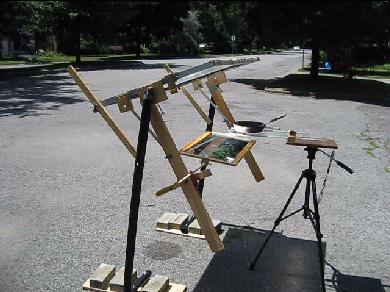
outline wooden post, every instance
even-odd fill
[[[192,210],[198,221],[204,235],[212,251],[217,252],[223,250],[224,246],[218,235],[217,231],[214,227],[211,219],[202,201],[198,192],[193,183],[190,181],[181,185],[183,191]],[[169,131],[164,122],[160,114],[156,105],[152,105],[151,114],[151,123],[172,168],[178,180],[187,175],[188,171],[172,138]]]
[[[209,76],[206,84],[208,87],[212,97],[219,110],[223,113],[227,120],[227,124],[229,127],[233,126],[235,120],[228,107],[220,91],[217,86],[216,80],[217,78],[213,76]],[[252,174],[257,182],[264,180],[264,177],[255,159],[250,151],[249,151],[244,158],[250,169]]]
[[[106,122],[111,128],[125,146],[132,156],[136,157],[137,153],[134,147],[122,130],[119,127],[119,126],[112,118],[106,110],[99,99],[94,95],[90,89],[82,79],[73,66],[70,65],[68,68],[68,71],[72,77],[86,96],[87,96],[90,101],[96,108]]]
[[[184,94],[196,110],[206,122],[207,124],[211,124],[212,122],[206,114],[202,109],[198,103],[197,103],[193,97],[189,92],[184,86],[180,86],[180,88],[179,88]],[[168,64],[165,64],[164,67],[167,71],[169,73],[173,73],[172,69],[170,68]]]

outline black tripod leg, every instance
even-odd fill
[[[325,287],[324,274],[324,257],[322,249],[322,237],[320,223],[320,218],[318,204],[317,196],[316,191],[316,186],[314,178],[312,182],[313,199],[313,203],[315,212],[314,211],[315,229],[317,239],[318,249],[319,261],[320,267],[321,279],[322,291],[324,292],[326,291]]]
[[[304,172],[303,172],[298,180],[284,207],[279,216],[275,221],[274,225],[272,229],[269,233],[266,239],[253,261],[250,263],[249,268],[250,270],[254,270],[254,268],[256,264],[258,259],[265,248],[269,240],[273,234],[276,228],[280,223],[282,220],[283,216],[287,209],[299,186],[304,176]]]
[[[131,292],[132,283],[131,282],[135,249],[137,228],[139,206],[140,204],[140,198],[143,175],[144,163],[145,158],[151,112],[151,106],[153,101],[152,97],[149,96],[144,98],[141,116],[140,128],[139,132],[135,165],[133,178],[132,193],[130,204],[130,208],[128,230],[127,237],[126,256],[124,276],[124,292]]]
[[[306,220],[308,217],[309,204],[310,196],[310,187],[311,182],[309,178],[310,174],[311,173],[306,173],[306,180],[305,195],[305,199],[303,208],[304,210],[303,216]]]

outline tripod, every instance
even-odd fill
[[[322,248],[322,237],[320,225],[320,219],[316,189],[316,182],[315,184],[316,172],[312,169],[312,164],[316,153],[319,149],[315,146],[308,146],[304,150],[308,152],[309,167],[303,171],[279,216],[275,221],[274,226],[254,259],[250,265],[250,270],[254,270],[257,261],[277,227],[282,221],[303,210],[303,215],[304,219],[309,218],[315,231],[318,245],[318,252],[320,267],[322,291],[325,292],[324,271],[324,258]],[[306,179],[305,197],[303,206],[297,210],[285,216],[284,215],[290,203],[304,178]],[[311,194],[314,208],[314,212],[309,206],[310,196]]]

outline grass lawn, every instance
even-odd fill
[[[0,65],[10,65],[25,64],[25,60],[23,60],[16,58],[4,59],[0,58]]]
[[[390,63],[385,63],[387,64],[362,67],[354,67],[353,69],[355,77],[356,76],[364,76],[369,78],[382,79],[390,79]],[[310,68],[309,67],[305,67],[298,70],[300,72],[309,72]],[[337,73],[327,72],[326,75],[342,76],[342,73]]]
[[[51,52],[41,55],[32,55],[31,59],[23,58],[0,58],[0,65],[28,64],[45,64],[62,62],[69,63],[75,62],[75,56],[59,54],[57,53],[49,53]],[[81,61],[90,62],[108,61],[112,61],[129,60],[136,59],[136,54],[107,54],[105,55],[81,55]],[[159,56],[154,54],[141,54],[141,58],[153,58]]]
[[[354,70],[355,74],[361,76],[375,76],[379,78],[390,78],[390,63],[388,63],[381,65],[377,65],[366,67],[355,67]]]
[[[68,55],[64,55],[59,53],[51,52],[47,52],[42,55],[32,55],[29,59],[20,57],[16,58],[0,58],[0,65],[28,64],[45,64],[63,62],[67,63],[71,63],[75,62],[75,56]],[[137,58],[135,54],[105,54],[101,55],[81,55],[81,61],[88,62],[113,61],[133,60]],[[169,55],[165,55],[153,54],[149,53],[147,54],[141,54],[140,58],[145,59],[161,58],[172,57],[178,57],[180,56]],[[278,49],[269,49],[267,50],[260,50],[258,51],[254,50],[245,52],[243,53],[250,54],[267,54],[282,51]],[[201,54],[197,57],[203,58],[207,58],[217,56],[214,54]],[[221,56],[235,56],[238,54],[226,54]]]

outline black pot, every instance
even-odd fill
[[[249,121],[238,121],[233,124],[233,127],[236,132],[245,133],[258,133],[263,131],[266,126],[266,124],[261,122]]]

